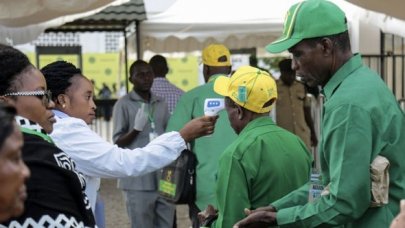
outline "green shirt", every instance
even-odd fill
[[[218,178],[216,191],[217,195],[219,215],[214,227],[230,228],[238,221],[244,218],[244,208],[256,209],[256,208],[268,205],[268,203],[278,199],[305,184],[309,178],[312,158],[305,145],[297,136],[275,125],[270,117],[260,117],[250,122],[241,132],[237,139],[226,150],[222,155],[219,162]]]
[[[389,226],[393,218],[399,211],[399,200],[405,196],[405,117],[392,93],[378,75],[362,64],[360,55],[355,55],[339,69],[326,85],[323,92],[325,96],[322,136],[320,145],[320,149],[323,184],[330,184],[330,194],[319,198],[311,203],[304,204],[307,189],[303,188],[273,203],[278,210],[277,221],[281,227],[305,227],[328,226],[380,228]],[[390,161],[390,169],[389,204],[378,208],[370,208],[371,198],[371,191],[370,164],[377,155],[382,155]],[[302,203],[301,206],[291,207],[293,203]]]
[[[219,158],[227,146],[231,144],[237,136],[231,127],[229,121],[226,111],[222,110],[219,114],[219,118],[216,123],[215,127],[215,131],[212,135],[199,138],[191,142],[191,150],[196,154],[198,161],[196,176],[197,195],[196,196],[196,204],[200,210],[204,210],[207,206],[209,204],[215,205],[215,190],[216,176]],[[204,103],[206,98],[223,98],[214,92],[213,87],[214,81],[219,76],[215,75],[210,77],[209,82],[193,89],[183,94],[177,104],[168,124],[167,131],[177,131],[183,127],[187,122],[194,118],[204,116]]]

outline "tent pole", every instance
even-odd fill
[[[139,20],[135,20],[135,24],[136,40],[136,48],[137,58],[138,60],[142,58],[141,56],[141,52],[140,48],[141,50],[140,39],[140,24]]]
[[[385,42],[385,35],[380,29],[380,74],[383,80],[386,81],[385,74]]]
[[[125,69],[124,68],[125,72],[125,81],[126,91],[128,94],[129,88],[128,80],[129,82],[128,73],[128,61],[127,40],[127,36],[126,29],[125,27],[123,31],[124,33],[124,57],[125,61],[124,59]]]

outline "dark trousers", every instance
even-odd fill
[[[175,210],[173,224],[173,228],[177,228],[177,216],[176,213],[177,215],[177,210]]]

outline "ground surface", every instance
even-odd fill
[[[126,228],[130,227],[129,222],[124,203],[123,198],[121,191],[116,188],[116,180],[106,179],[102,179],[101,184],[100,193],[105,204],[106,226],[108,228],[112,227],[113,228]],[[177,228],[190,228],[190,222],[188,218],[188,207],[184,205],[179,205],[181,206],[177,206]]]

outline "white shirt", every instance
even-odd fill
[[[50,135],[55,144],[75,161],[77,170],[83,173],[86,178],[86,193],[92,206],[94,212],[97,194],[100,182],[100,178],[117,178],[142,175],[161,168],[175,160],[186,147],[186,143],[178,132],[171,132],[163,134],[156,138],[143,148],[129,149],[119,148],[117,145],[109,143],[89,128],[89,127],[83,120],[69,116],[61,112],[54,110],[57,121],[53,126],[54,130]]]

